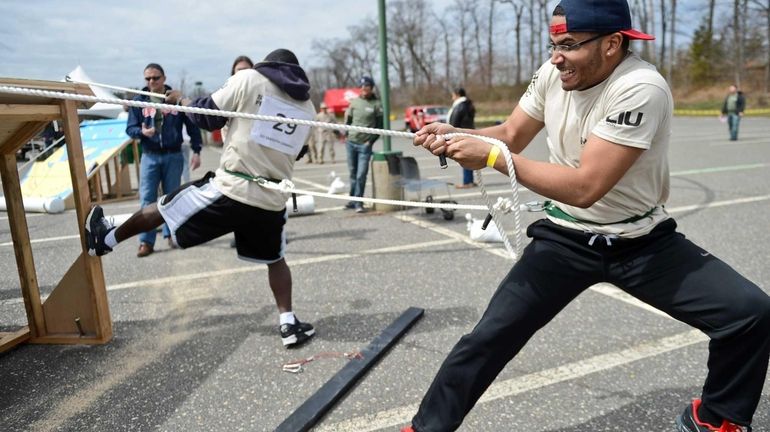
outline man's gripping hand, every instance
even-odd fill
[[[186,106],[190,105],[191,101],[190,99],[184,97],[180,91],[176,90],[171,90],[166,92],[166,96],[165,103],[173,105],[181,105]]]
[[[432,123],[425,126],[415,133],[413,145],[422,147],[430,151],[437,156],[444,153],[445,141],[442,139],[438,139],[437,136],[457,132],[456,128],[448,124],[442,123]]]

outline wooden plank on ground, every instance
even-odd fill
[[[282,423],[278,427],[275,432],[304,432],[310,430],[341,397],[399,340],[424,313],[424,309],[412,307],[407,310],[377,337],[370,344],[365,350],[361,351],[363,359],[354,359],[349,362],[314,394],[308,399]]]
[[[30,331],[28,327],[24,327],[18,331],[12,332],[0,333],[0,353],[7,351],[11,349],[17,345],[22,343],[26,341],[30,338]]]

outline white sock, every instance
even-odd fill
[[[291,310],[290,312],[280,313],[280,325],[287,324],[294,324],[296,323],[296,319],[294,314]]]
[[[113,250],[118,243],[118,242],[115,237],[115,235],[116,229],[111,229],[108,233],[105,238],[105,242],[106,246]]]

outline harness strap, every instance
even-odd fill
[[[248,174],[243,173],[226,169],[224,171],[227,173],[245,180],[257,182],[261,180],[267,181],[273,183],[280,183],[281,180],[266,177],[262,176],[252,176]]]
[[[607,225],[627,223],[632,223],[641,220],[651,215],[657,207],[654,207],[642,215],[636,215],[620,221],[607,223],[603,223],[580,219],[573,216],[565,212],[554,204],[552,201],[548,200],[543,203],[543,209],[546,214],[555,218],[571,222],[577,222],[595,225]]]
[[[235,176],[249,181],[253,181],[258,183],[263,182],[269,182],[278,184],[281,183],[281,180],[266,177],[262,176],[253,176],[243,173],[229,170],[225,169],[224,171],[230,174]],[[291,193],[292,204],[293,208],[293,212],[297,213],[298,211],[297,197],[296,193]]]

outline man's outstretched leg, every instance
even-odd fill
[[[283,345],[287,347],[297,346],[310,339],[315,333],[313,326],[307,323],[302,323],[297,319],[292,310],[292,283],[291,272],[283,257],[277,261],[268,264],[268,271],[269,283],[275,299],[280,315],[280,331]]]
[[[102,256],[112,251],[118,243],[139,233],[154,229],[161,225],[164,221],[160,213],[157,208],[157,204],[152,204],[134,213],[124,224],[117,228],[104,216],[103,209],[97,205],[93,206],[86,219],[85,226],[88,253],[92,256]]]

